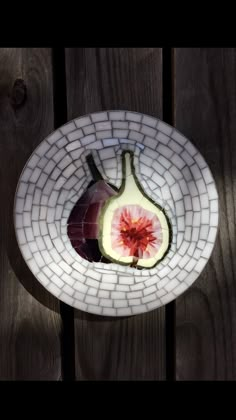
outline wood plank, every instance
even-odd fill
[[[176,344],[177,380],[236,380],[236,258],[236,153],[236,145],[235,141],[236,129],[236,104],[235,100],[236,90],[236,49],[213,48],[202,48],[200,49],[176,49],[175,54],[175,123],[177,128],[190,138],[206,159],[212,171],[216,181],[220,199],[220,227],[216,245],[211,258],[197,282],[176,302],[176,319],[177,325]]]
[[[53,102],[51,49],[0,49],[0,195],[2,200],[0,208],[0,222],[1,226],[0,243],[0,380],[58,380],[61,376],[61,361],[60,338],[61,323],[58,300],[54,299],[39,283],[30,272],[22,258],[15,237],[12,214],[15,191],[18,179],[26,161],[34,149],[53,129]]]
[[[96,49],[87,49],[66,49],[66,58],[68,120],[90,112],[113,109],[127,109],[145,113],[162,118],[162,54],[161,49],[143,48],[106,48]],[[100,317],[84,313],[79,311],[75,311],[76,376],[77,380],[142,380],[165,379],[165,310],[162,308],[146,314],[122,319]]]

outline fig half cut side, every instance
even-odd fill
[[[101,253],[109,260],[119,264],[124,264],[139,268],[151,268],[161,261],[169,250],[171,239],[171,233],[170,224],[167,216],[162,208],[151,200],[144,192],[135,174],[135,169],[133,163],[133,153],[125,150],[122,155],[123,182],[118,193],[108,198],[100,211],[99,224],[100,231],[98,240]]]

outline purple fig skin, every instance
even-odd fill
[[[68,220],[67,233],[72,245],[78,254],[83,258],[89,261],[101,261],[102,256],[99,250],[98,243],[99,227],[98,222],[101,209],[108,198],[118,193],[103,180],[99,180],[90,187],[88,189],[80,198],[72,210]]]

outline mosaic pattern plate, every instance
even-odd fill
[[[27,162],[20,177],[15,195],[14,220],[17,240],[23,256],[32,273],[47,290],[62,301],[83,311],[106,316],[128,316],[149,311],[166,304],[176,298],[192,285],[204,268],[213,250],[218,228],[218,195],[212,174],[203,157],[189,140],[174,128],[160,120],[140,113],[125,111],[109,111],[86,115],[71,121],[49,135],[35,150]],[[133,172],[127,166],[124,174],[124,156],[132,157]],[[116,199],[105,214],[101,223],[101,215],[111,196]],[[129,190],[125,197],[121,195],[126,178],[130,181]],[[131,182],[133,178],[147,201],[143,201]],[[152,264],[145,262],[152,257]],[[106,254],[102,251],[107,245]],[[103,239],[103,247],[99,245]]]

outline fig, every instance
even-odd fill
[[[95,165],[92,155],[87,157],[87,162],[93,177],[93,179],[88,188],[76,203],[70,214],[67,224],[67,233],[72,245],[78,254],[83,258],[91,262],[95,261],[108,262],[105,256],[101,254],[98,244],[99,229],[98,222],[101,209],[108,198],[116,194],[117,194],[117,189],[105,182]]]
[[[170,246],[170,238],[171,234],[169,221],[164,211],[158,204],[153,202],[144,192],[136,176],[133,161],[133,153],[129,151],[122,152],[122,159],[123,179],[121,187],[117,194],[113,194],[105,201],[103,206],[100,210],[99,222],[99,235],[98,244],[102,255],[110,261],[120,264],[128,265],[139,268],[153,268],[166,254]]]

